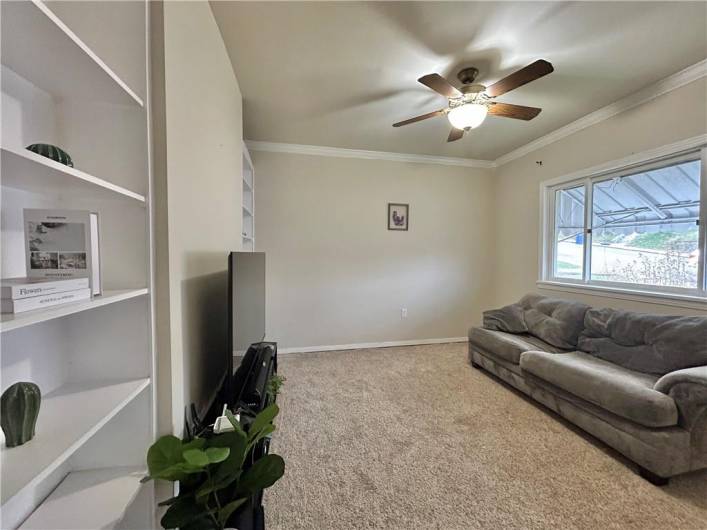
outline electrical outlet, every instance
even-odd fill
[[[402,309],[401,307],[401,319],[403,319],[407,318],[408,314],[408,312],[407,308],[403,307]]]

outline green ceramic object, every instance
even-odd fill
[[[34,437],[36,424],[41,402],[41,393],[39,388],[36,384],[29,382],[18,382],[9,387],[0,398],[0,423],[5,436],[6,447],[14,447],[26,443]]]
[[[49,144],[38,143],[29,145],[27,149],[35,153],[48,158],[73,168],[73,162],[70,155],[60,148]]]

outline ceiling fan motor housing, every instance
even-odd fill
[[[483,92],[487,88],[483,85],[479,84],[472,84],[468,85],[461,86],[459,90],[465,95],[470,94],[477,94]]]
[[[478,69],[474,67],[470,67],[462,69],[458,72],[457,77],[462,84],[467,85],[472,84],[478,75],[480,73]]]

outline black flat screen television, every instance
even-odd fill
[[[265,254],[261,252],[230,252],[228,259],[228,349],[227,370],[224,385],[224,402],[232,406],[243,388],[235,388],[236,382],[234,378],[235,370],[245,358],[250,345],[264,340],[266,332],[265,303],[265,269],[266,265]]]
[[[266,390],[268,380],[277,369],[277,347],[275,343],[263,342],[266,333],[265,306],[265,254],[250,252],[230,252],[228,260],[228,360],[224,386],[223,401],[232,411],[241,410],[250,415],[254,415],[268,405],[268,400],[275,400]],[[264,530],[263,490],[252,494],[247,502],[230,519],[231,526],[244,530]],[[243,464],[246,468],[269,452],[269,439],[265,438],[254,446],[248,461]]]

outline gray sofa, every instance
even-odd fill
[[[469,357],[473,367],[485,369],[615,449],[637,464],[641,475],[655,484],[666,484],[670,476],[707,467],[707,317],[677,317],[641,314],[611,309],[594,309],[581,303],[552,299],[531,293],[516,304],[484,313],[484,326],[471,328],[469,335]]]

